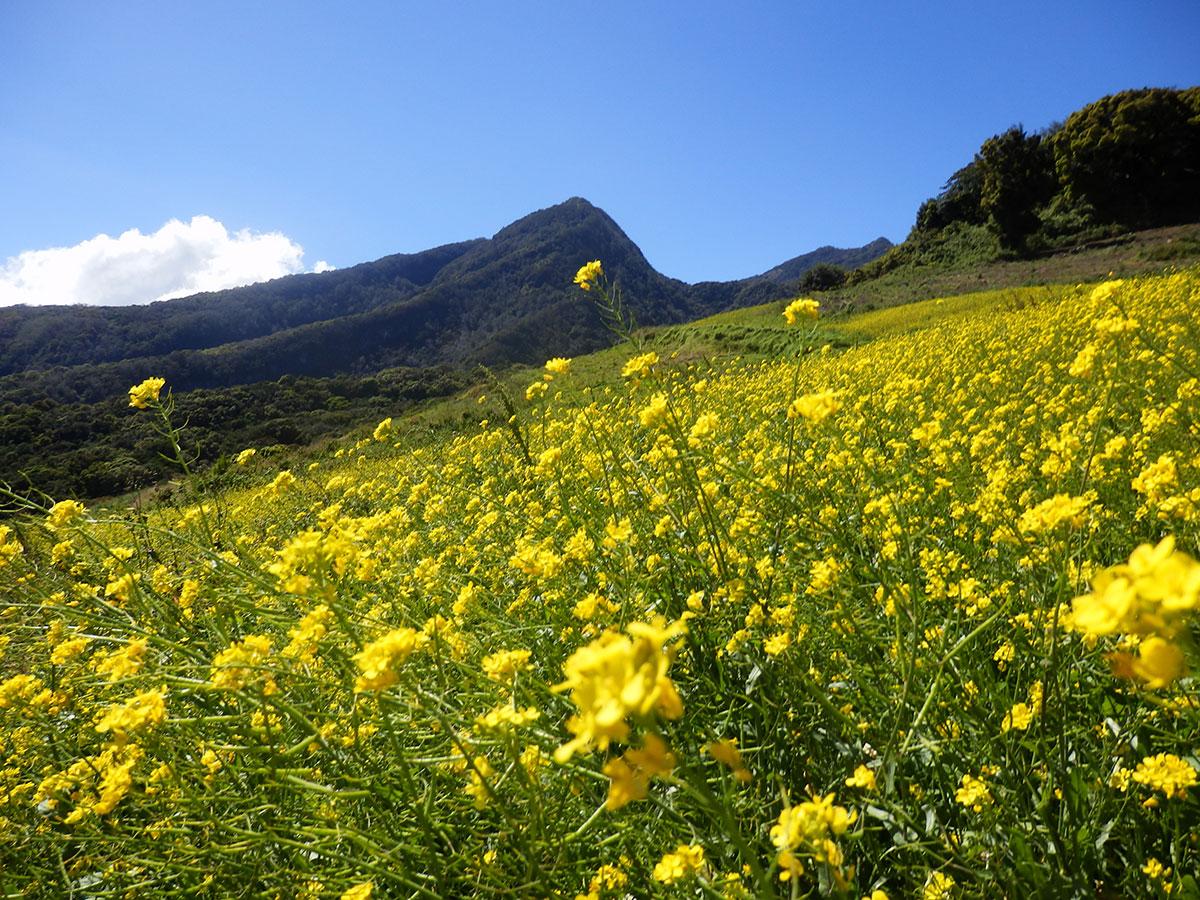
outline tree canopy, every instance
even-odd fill
[[[1071,114],[1064,123],[1030,135],[1018,124],[984,142],[972,161],[952,175],[938,195],[920,206],[914,231],[918,233],[938,232],[954,223],[987,226],[1007,249],[1021,252],[1092,227],[1144,228],[1200,220],[1200,86],[1184,89],[1145,88],[1109,95]]]

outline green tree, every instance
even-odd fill
[[[799,293],[819,292],[834,289],[841,286],[847,280],[848,272],[844,267],[829,262],[818,262],[808,269],[801,277],[798,284]]]
[[[975,160],[958,170],[949,178],[938,195],[926,201],[919,209],[915,228],[919,232],[938,231],[957,221],[981,225],[985,218],[980,209],[982,181],[977,155]]]
[[[1200,217],[1200,86],[1182,91],[1154,88],[1127,91],[1107,96],[1072,114],[1052,140],[1057,176],[1069,201],[1090,203],[1099,221],[1143,226],[1191,220]]]
[[[980,173],[980,209],[1006,249],[1022,249],[1027,236],[1037,230],[1039,223],[1037,208],[1051,199],[1056,187],[1053,158],[1039,135],[1027,135],[1021,126],[1013,126],[1002,134],[996,135],[984,142],[975,160]]]

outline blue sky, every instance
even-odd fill
[[[174,270],[207,265],[209,277],[242,280],[363,261],[490,234],[531,211],[580,195],[608,211],[660,272],[689,282],[750,276],[821,245],[858,246],[880,236],[903,240],[919,206],[992,135],[1018,122],[1033,131],[1110,92],[1145,86],[1200,84],[1200,5],[1193,0],[1106,2],[677,2],[272,2],[132,3],[11,0],[0,6],[0,302],[137,302],[212,284],[197,276],[180,288],[165,288]]]

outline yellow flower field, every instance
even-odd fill
[[[846,321],[875,337],[855,348],[759,362],[681,362],[638,345],[599,387],[578,384],[570,360],[552,359],[513,408],[452,438],[398,443],[390,418],[369,437],[281,473],[249,451],[237,463],[258,477],[255,487],[104,519],[72,502],[38,504],[0,528],[0,896],[340,898],[545,897],[593,900],[630,897],[1200,897],[1200,717],[1191,626],[1200,600],[1200,272],[1194,269],[1135,279],[948,298]],[[171,422],[169,386],[149,378],[130,397],[179,447],[188,437]],[[780,306],[779,328],[815,329],[807,301]],[[610,290],[598,260],[582,268],[575,282],[603,301]]]

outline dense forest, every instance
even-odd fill
[[[1036,132],[1028,134],[1019,123],[986,140],[972,159],[950,176],[939,193],[919,206],[914,226],[904,242],[848,274],[847,284],[863,283],[900,268],[980,264],[1000,258],[1026,258],[1046,255],[1139,229],[1200,221],[1200,88],[1184,89],[1146,88],[1109,95]]]
[[[1092,229],[1113,226],[1132,229],[1200,220],[1200,86],[1185,90],[1153,89],[1131,90],[1102,98],[1041,131],[1029,134],[1018,124],[984,142],[972,161],[952,175],[940,193],[919,208],[915,231],[934,232],[957,224],[986,225],[1007,249],[1032,252],[1050,246],[1063,237],[1073,240]]]
[[[288,376],[273,381],[216,389],[206,389],[175,395],[177,424],[184,425],[182,443],[185,454],[203,470],[215,464],[215,475],[227,470],[230,458],[247,447],[275,453],[289,446],[305,446],[326,435],[346,432],[363,421],[375,422],[401,413],[423,400],[459,392],[471,382],[469,374],[444,367],[387,370],[365,377],[345,376],[323,379]],[[153,419],[130,408],[128,394],[91,403],[61,403],[48,399],[26,404],[6,403],[0,410],[0,480],[19,492],[40,491],[56,498],[112,496],[141,488],[179,474],[178,467],[164,457],[172,450]]]

